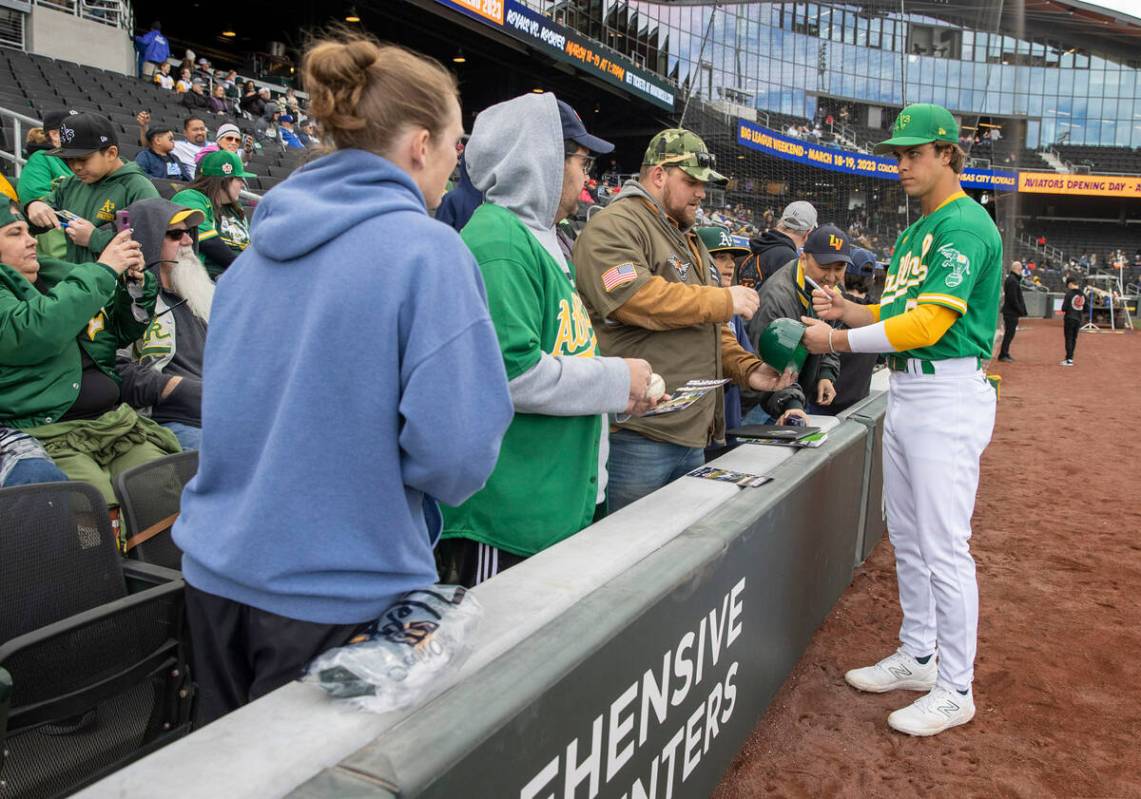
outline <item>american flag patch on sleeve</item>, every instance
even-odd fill
[[[632,282],[637,278],[637,274],[634,265],[628,262],[613,267],[605,271],[601,277],[603,288],[608,293],[618,287]]]

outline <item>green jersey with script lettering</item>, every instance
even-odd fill
[[[880,319],[885,320],[924,304],[940,305],[958,313],[959,317],[938,342],[931,346],[907,351],[905,356],[930,360],[964,357],[991,358],[1003,277],[1001,235],[983,207],[960,191],[950,197],[931,213],[920,218],[902,233],[896,243],[880,303]]]

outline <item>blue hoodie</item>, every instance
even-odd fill
[[[461,156],[459,167],[459,178],[454,188],[445,195],[435,215],[436,219],[449,225],[457,231],[461,231],[484,200],[483,195],[473,184],[467,171],[466,158]]]
[[[251,242],[217,285],[205,355],[202,446],[198,473],[186,488],[173,538],[182,549],[184,578],[197,589],[290,618],[329,624],[353,624],[375,619],[402,593],[437,581],[432,549],[442,524],[436,499],[456,506],[482,487],[494,467],[512,411],[503,364],[477,264],[456,233],[427,215],[422,194],[409,176],[381,156],[347,149],[308,163],[266,196],[253,216]]]

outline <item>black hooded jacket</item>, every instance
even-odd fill
[[[763,276],[766,280],[791,261],[798,257],[797,247],[790,237],[774,228],[767,231],[763,234],[750,240],[750,247],[752,251],[759,259],[759,266]]]
[[[122,399],[134,408],[150,410],[151,417],[158,423],[177,422],[194,426],[201,426],[201,376],[206,333],[206,324],[194,315],[178,296],[159,286],[159,310],[143,338],[132,347],[119,352],[117,370],[122,380]],[[159,271],[164,236],[174,212],[186,208],[159,197],[135,202],[128,207],[133,238],[140,242],[147,268]],[[156,354],[147,345],[148,337],[166,323],[173,322],[174,339],[163,346],[170,352],[165,356]],[[182,378],[178,386],[164,399],[161,393],[173,376]],[[190,234],[196,248],[197,226],[191,225]],[[159,319],[168,315],[170,320]]]

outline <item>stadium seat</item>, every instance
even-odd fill
[[[155,460],[123,472],[116,480],[115,489],[130,537],[127,542],[127,553],[129,557],[177,570],[181,568],[181,552],[173,542],[171,528],[179,512],[183,487],[196,473],[198,466],[198,451],[188,451]]]
[[[152,183],[158,191],[161,197],[168,200],[172,199],[175,194],[185,188],[188,184],[178,181],[169,180],[161,178],[151,178]]]
[[[188,732],[192,694],[183,631],[183,583],[177,572],[120,558],[104,500],[98,490],[84,483],[65,482],[0,489],[0,673],[1,691],[0,716],[0,797],[55,797],[72,792]]]

